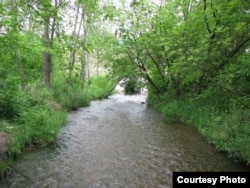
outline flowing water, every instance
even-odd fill
[[[247,171],[246,167],[234,164],[223,155],[218,153],[190,126],[165,124],[159,114],[152,109],[148,109],[144,103],[146,97],[144,95],[126,96],[120,94],[116,94],[104,100],[92,102],[90,107],[80,109],[69,114],[67,125],[61,129],[56,143],[48,147],[35,149],[36,148],[28,148],[15,164],[12,175],[1,182],[0,187],[25,187],[74,188],[107,188],[148,188],[163,188],[172,187],[172,171]]]

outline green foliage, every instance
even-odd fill
[[[38,2],[28,0],[26,4],[19,1],[5,1],[0,3],[1,24],[0,43],[0,129],[9,133],[14,137],[9,149],[10,157],[19,154],[26,145],[46,145],[54,140],[58,129],[65,121],[65,110],[70,110],[89,105],[91,100],[105,98],[112,92],[116,84],[124,78],[144,79],[148,88],[148,103],[158,108],[167,122],[188,123],[196,125],[201,134],[219,150],[228,152],[231,157],[243,160],[250,164],[249,142],[250,74],[249,54],[250,23],[249,4],[246,0],[196,1],[169,1],[160,7],[149,1],[133,1],[128,9],[124,6],[116,7],[109,3],[103,5],[102,10],[98,10],[98,0],[78,0],[75,5],[79,19],[69,21],[74,31],[72,35],[66,34],[62,22],[65,16],[61,16],[67,8],[69,2],[58,2],[58,6],[53,6],[49,0]],[[40,81],[42,77],[41,72],[44,51],[50,53],[53,60],[46,71],[52,87],[48,88]],[[92,61],[96,61],[96,68],[104,65],[108,72],[107,75],[91,77],[87,74]],[[51,27],[51,32],[46,35],[46,41],[41,35],[44,22]],[[116,25],[115,35],[99,25]],[[0,163],[0,167],[6,171],[9,165],[5,166]],[[80,19],[80,12],[84,13],[86,19]],[[127,88],[131,88],[136,84],[130,83]],[[36,10],[30,9],[37,6]],[[49,21],[48,17],[54,17]]]
[[[162,116],[166,122],[171,123],[184,123],[191,124],[196,126],[198,131],[212,144],[220,151],[226,152],[232,159],[240,161],[244,163],[250,164],[249,142],[250,130],[249,124],[250,120],[250,110],[244,110],[240,107],[236,105],[230,105],[230,103],[225,104],[222,100],[218,100],[212,93],[211,97],[207,96],[206,100],[199,98],[183,101],[185,100],[174,100],[170,98],[164,101],[164,97],[156,99],[149,101],[151,104],[154,103],[156,108],[161,112]]]
[[[53,85],[53,91],[55,99],[62,107],[68,110],[72,110],[76,109],[80,107],[88,106],[90,103],[91,98],[90,97],[84,90],[77,88],[72,87],[65,85],[64,87]]]
[[[19,110],[20,98],[19,100],[20,94],[17,87],[19,83],[19,80],[13,75],[9,75],[4,79],[2,79],[2,83],[0,86],[0,118],[5,118],[10,119],[15,118],[18,114]]]
[[[130,77],[128,78],[123,79],[122,84],[121,82],[121,86],[123,86],[125,91],[125,94],[128,95],[139,93],[140,93],[141,89],[146,86],[145,85],[140,79],[139,81],[137,77],[133,78],[135,77]]]
[[[0,179],[9,174],[11,171],[13,163],[13,160],[11,159],[6,160],[2,161],[0,158]]]
[[[52,84],[51,88],[53,92],[53,95],[57,103],[59,103],[64,108],[68,110],[71,110],[76,109],[80,107],[88,106],[89,105],[91,100],[100,99],[105,98],[112,93],[113,89],[117,82],[113,81],[105,75],[101,75],[93,77],[86,83],[84,88],[79,87],[80,83],[76,81],[78,78],[76,77],[74,82],[72,82],[69,86],[66,82],[66,79],[62,72],[58,71],[56,75],[54,75]]]
[[[181,113],[181,104],[180,104],[176,101],[174,101],[165,106],[161,107],[161,112],[163,116],[163,118],[166,122],[177,123],[182,123],[181,118],[182,118]]]
[[[72,6],[76,6],[77,14],[79,19],[71,20],[69,24],[74,25],[74,31],[72,35],[64,32],[66,29],[61,24],[65,16],[60,15],[66,13],[70,2],[58,2],[53,5],[49,0],[39,2],[35,2],[28,0],[25,4],[20,1],[5,1],[0,3],[1,22],[0,41],[0,57],[1,61],[0,72],[0,130],[8,133],[11,137],[8,152],[10,160],[0,161],[0,173],[7,173],[11,165],[10,161],[22,152],[24,147],[32,145],[46,145],[54,141],[59,128],[66,122],[66,111],[89,105],[91,100],[107,97],[112,91],[116,83],[112,81],[106,76],[92,77],[85,78],[85,73],[92,70],[87,70],[92,63],[88,58],[90,53],[97,53],[92,58],[100,68],[101,63],[106,60],[100,58],[96,49],[103,53],[103,49],[108,47],[105,40],[98,41],[104,36],[98,29],[99,26],[93,26],[90,33],[90,25],[99,15],[97,10],[99,1],[78,1]],[[45,53],[50,53],[52,62],[46,60]],[[42,81],[45,74],[49,84],[45,85]],[[97,33],[91,34],[92,30],[100,32],[100,36],[96,37]],[[108,38],[112,38],[110,33],[103,32]],[[49,63],[45,71],[45,62]],[[91,82],[90,86],[86,84],[87,80]],[[84,12],[85,19],[80,18]],[[36,6],[36,10],[30,7]],[[40,73],[42,68],[44,74]],[[49,21],[49,17],[54,18]],[[50,25],[50,29],[45,27]],[[42,33],[47,33],[43,37]],[[80,36],[82,32],[85,36]],[[47,31],[41,31],[42,28]],[[91,37],[87,40],[89,34]],[[80,29],[84,28],[84,32]]]
[[[135,80],[131,79],[129,79],[125,85],[125,94],[129,94],[127,95],[132,94],[135,92],[136,82]]]
[[[0,74],[0,118],[12,119],[19,115],[20,109],[22,105],[22,94],[20,88],[25,86],[28,83],[34,80],[39,78],[40,60],[41,44],[39,40],[36,35],[31,34],[27,33],[28,34],[17,35],[17,33],[11,32],[4,36],[0,36],[0,57],[1,61]]]
[[[27,140],[26,143],[31,144],[40,145],[44,145],[53,142],[55,138],[56,134],[59,129],[65,122],[65,115],[64,113],[59,111],[55,112],[54,112],[48,108],[38,107],[35,108],[27,110],[21,114],[20,123],[20,131],[23,136],[24,134]]]
[[[100,99],[107,98],[113,91],[117,83],[116,81],[111,80],[108,76],[104,75],[100,75],[100,76],[93,77],[90,81],[90,85],[87,87],[87,91],[93,101],[95,99]]]
[[[2,130],[10,132],[14,137],[12,140],[8,151],[10,156],[19,154],[26,145],[45,145],[54,141],[56,134],[59,129],[66,121],[66,114],[55,102],[51,101],[52,96],[48,90],[44,88],[36,88],[34,84],[29,86],[29,91],[23,91],[20,98],[20,102],[19,107],[18,116],[13,119],[10,125],[2,126]]]
[[[52,80],[51,89],[53,93],[53,97],[58,104],[59,104],[65,109],[69,111],[70,110],[76,109],[80,107],[88,106],[90,103],[91,98],[90,98],[88,94],[85,90],[81,88],[80,84],[81,83],[77,81],[77,77],[73,77],[72,80],[75,80],[70,84],[67,83],[67,75],[66,77],[57,65],[56,67],[54,67],[58,70],[56,70],[54,76],[53,74]]]
[[[11,170],[12,160],[21,153],[24,147],[34,145],[46,145],[54,141],[56,138],[57,133],[61,126],[66,123],[66,114],[64,110],[56,103],[53,100],[51,92],[47,88],[41,87],[41,83],[27,85],[26,87],[27,90],[19,90],[16,94],[12,94],[18,98],[18,103],[15,103],[16,116],[8,120],[0,120],[0,130],[6,132],[10,135],[10,139],[8,147],[8,153],[9,159],[0,161],[0,174],[6,174]]]
[[[250,88],[249,75],[250,66],[249,61],[250,57],[249,48],[250,37],[249,28],[250,24],[249,3],[243,0],[237,0],[229,1],[224,0],[220,1],[173,1],[167,2],[160,7],[149,6],[146,1],[135,1],[131,4],[132,8],[124,20],[124,14],[120,13],[123,17],[117,18],[122,21],[119,26],[120,37],[124,41],[129,41],[126,45],[122,42],[115,49],[116,58],[111,58],[112,75],[121,75],[124,79],[135,74],[147,81],[148,91],[148,104],[154,106],[161,111],[163,118],[168,122],[194,124],[209,142],[215,145],[218,150],[225,151],[233,158],[241,159],[250,164],[249,141],[249,130]]]

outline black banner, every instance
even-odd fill
[[[213,188],[231,187],[240,188],[250,188],[250,172],[173,172],[173,188],[199,187],[206,188],[206,187]]]

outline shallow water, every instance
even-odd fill
[[[172,187],[172,171],[247,171],[246,167],[239,165],[233,163],[223,155],[218,153],[190,126],[165,124],[159,114],[142,103],[146,100],[146,96],[142,95],[126,96],[120,94],[116,94],[104,100],[92,102],[90,107],[80,109],[68,115],[68,122],[66,126],[61,129],[56,143],[48,147],[35,149],[36,148],[28,148],[15,164],[12,175],[1,182],[0,187],[39,187],[47,187],[51,188],[58,187],[62,188],[66,187],[83,188],[105,187],[114,188],[120,187],[137,188],[147,188],[156,187],[161,188]]]

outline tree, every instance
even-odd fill
[[[51,0],[41,1],[42,4],[41,5],[42,17],[44,21],[44,28],[43,41],[45,49],[43,56],[42,73],[44,77],[46,86],[50,86],[52,62],[52,56],[51,52],[49,52],[51,49],[54,37],[55,32],[55,28],[57,20],[58,9],[60,5],[58,1],[59,0],[54,0],[54,4],[53,6]],[[51,22],[52,19],[52,24]]]

